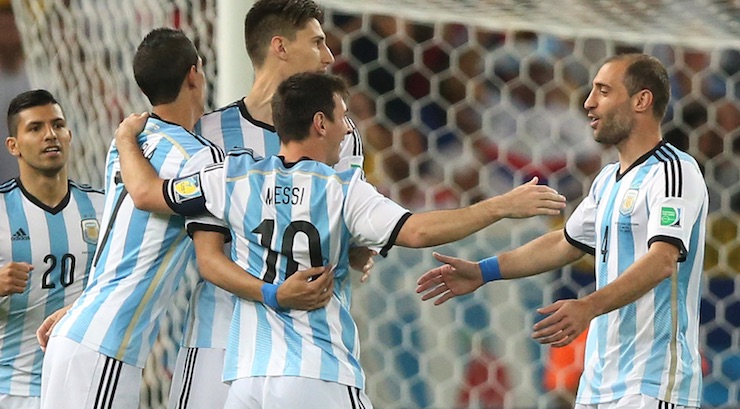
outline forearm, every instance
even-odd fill
[[[206,280],[223,289],[243,299],[252,301],[263,302],[261,288],[264,282],[248,273],[227,257],[222,251],[221,254],[210,254],[206,256],[197,256],[201,276]]]
[[[654,288],[662,281],[674,275],[676,268],[678,256],[678,250],[669,243],[654,243],[652,247],[659,246],[669,246],[668,251],[650,251],[625,270],[619,277],[609,284],[583,298],[583,300],[589,303],[597,316],[604,314],[623,307],[635,301]]]
[[[493,198],[468,207],[449,210],[442,210],[413,214],[405,223],[395,243],[405,247],[417,248],[429,247],[456,241],[468,236],[503,218],[504,213],[500,207],[497,198]]]
[[[585,253],[568,243],[565,238],[563,230],[558,230],[546,234],[514,250],[503,253],[498,257],[502,279],[513,279],[530,276],[554,270],[569,264],[581,258]]]

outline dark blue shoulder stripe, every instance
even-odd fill
[[[18,187],[18,186],[17,182],[15,178],[8,180],[0,185],[0,193],[6,193]]]
[[[254,149],[243,147],[241,148],[235,148],[231,150],[227,153],[227,156],[234,157],[236,157],[244,155],[249,155],[253,157],[254,158],[260,158],[260,156],[255,154],[253,150]]]
[[[87,192],[91,192],[95,193],[104,194],[104,191],[101,189],[96,189],[87,184],[83,184],[70,180],[70,185],[82,191]]]
[[[654,153],[655,158],[662,163],[664,167],[665,183],[665,197],[682,197],[682,175],[681,162],[677,154],[663,144]]]

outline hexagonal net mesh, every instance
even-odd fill
[[[332,71],[347,76],[353,85],[349,108],[365,137],[367,177],[384,193],[413,210],[459,206],[506,191],[536,175],[566,195],[570,203],[565,218],[574,209],[600,167],[616,156],[592,142],[582,106],[592,77],[605,57],[619,52],[638,51],[655,55],[668,67],[673,96],[663,127],[665,138],[695,156],[703,168],[711,196],[700,335],[705,373],[703,408],[740,408],[740,242],[737,238],[740,204],[740,114],[737,102],[740,89],[740,12],[736,1],[619,2],[570,0],[556,2],[510,1],[375,0],[371,2],[329,0],[324,28],[337,59]],[[377,408],[567,408],[580,370],[580,349],[550,350],[531,341],[531,326],[539,318],[534,309],[558,299],[583,295],[593,289],[593,266],[588,259],[568,268],[527,279],[493,285],[439,307],[421,302],[414,292],[416,277],[435,265],[430,251],[394,248],[388,258],[378,261],[370,281],[355,288],[353,309],[362,337],[362,361],[368,375],[367,392]],[[125,113],[147,109],[130,73],[132,54],[143,35],[155,26],[177,25],[195,39],[206,60],[217,58],[212,28],[216,22],[215,1],[134,0],[128,8],[109,0],[47,0],[39,3],[14,0],[33,81],[52,90],[66,107],[85,107],[69,114],[77,140],[73,177],[100,186],[106,149],[118,121]],[[502,222],[462,241],[437,250],[473,260],[517,246],[563,224],[563,217]],[[164,407],[189,281],[163,323],[163,332],[146,368],[143,407]],[[215,64],[208,64],[207,75],[215,81]]]

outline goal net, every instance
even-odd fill
[[[347,77],[353,85],[349,106],[365,140],[367,177],[384,193],[413,210],[453,207],[506,191],[536,175],[567,196],[571,212],[602,165],[616,157],[593,143],[582,106],[592,77],[605,57],[624,51],[646,52],[659,58],[668,67],[673,96],[663,128],[666,139],[695,156],[701,165],[711,194],[700,333],[705,376],[702,408],[740,408],[740,207],[740,108],[740,7],[735,0],[663,1],[659,2],[566,0],[550,2],[502,0],[455,1],[449,0],[326,0],[325,30],[336,60],[332,70]],[[593,265],[588,261],[538,277],[492,285],[439,307],[421,301],[414,291],[417,276],[436,265],[429,251],[394,248],[387,259],[378,260],[370,282],[355,285],[353,309],[362,337],[362,362],[367,373],[367,392],[377,408],[567,408],[580,370],[580,350],[543,348],[530,339],[532,325],[540,318],[535,309],[558,299],[579,296],[593,290]],[[33,85],[50,89],[66,109],[76,139],[71,176],[100,187],[106,151],[117,123],[128,113],[149,109],[133,80],[130,65],[137,44],[150,29],[163,25],[181,27],[196,43],[204,58],[212,91],[216,78],[216,1],[133,0],[125,5],[109,0],[13,0]],[[474,260],[514,247],[562,225],[564,218],[541,218],[499,223],[463,241],[435,250]],[[189,282],[168,315],[163,332],[145,370],[142,407],[161,408],[167,394]],[[244,52],[239,38],[231,52]]]

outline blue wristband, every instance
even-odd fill
[[[277,298],[277,291],[279,286],[275,284],[266,283],[262,285],[261,290],[263,298],[263,303],[276,310],[284,310],[279,304]]]
[[[479,261],[479,264],[484,282],[489,282],[498,280],[502,279],[498,258],[497,256],[493,256]]]

